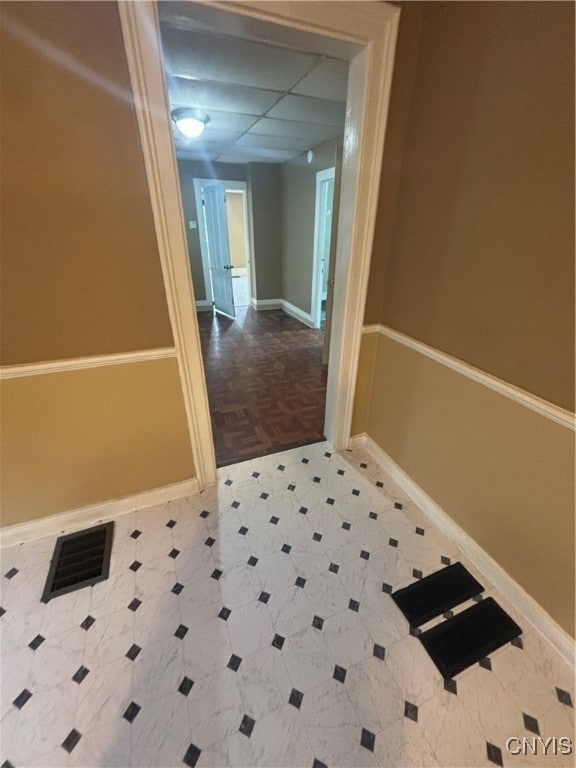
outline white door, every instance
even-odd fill
[[[206,233],[206,238],[208,249],[214,306],[215,310],[231,317],[235,317],[228,231],[226,208],[226,192],[224,183],[215,182],[203,186],[203,196]]]
[[[334,190],[335,168],[331,168],[317,172],[316,181],[314,263],[313,280],[312,315],[315,328],[324,328],[326,303],[327,299],[331,238]]]

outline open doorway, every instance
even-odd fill
[[[315,220],[314,249],[314,260],[312,290],[312,315],[315,328],[325,330],[329,285],[330,263],[334,201],[335,167],[322,171],[318,171],[316,175]]]

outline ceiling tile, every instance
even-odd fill
[[[311,147],[309,140],[305,137],[289,137],[267,136],[246,134],[236,141],[235,147],[268,149],[289,150],[301,152]]]
[[[343,132],[345,115],[345,103],[336,102],[296,95],[288,94],[281,99],[267,114],[268,117],[318,124],[340,126]]]
[[[292,93],[330,100],[345,102],[347,93],[348,63],[328,58],[319,62],[315,68],[293,87]]]
[[[169,78],[168,87],[170,105],[172,109],[182,106],[198,107],[207,111],[214,110],[224,112],[229,111],[237,114],[250,115],[261,115],[274,104],[277,99],[281,96],[281,92],[265,91],[249,87],[219,84],[181,78]]]
[[[167,74],[173,75],[284,91],[288,90],[313,67],[318,60],[317,56],[236,38],[216,37],[166,26],[161,29]]]
[[[299,137],[306,136],[307,140],[315,145],[338,137],[343,134],[343,125],[337,126],[329,126],[283,120],[264,117],[256,121],[248,131],[249,134],[284,137]]]
[[[234,145],[234,147],[222,151],[222,155],[218,159],[227,162],[284,162],[289,159],[296,156],[301,153],[296,151],[255,148],[244,148]]]

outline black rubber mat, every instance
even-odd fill
[[[405,588],[398,590],[391,595],[393,599],[409,622],[411,626],[416,627],[469,599],[481,593],[484,589],[462,564],[458,562],[429,575]]]
[[[496,602],[493,598],[488,598],[446,621],[441,623],[420,635],[419,639],[444,678],[450,679],[507,643],[522,633],[521,629]]]

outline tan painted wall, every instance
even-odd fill
[[[316,172],[335,166],[336,160],[336,140],[314,147],[314,160],[308,165],[305,153],[282,164],[282,254],[281,258],[282,272],[282,298],[307,313],[311,313],[311,298],[313,267],[316,181]]]
[[[246,238],[247,233],[246,230],[244,210],[244,197],[243,193],[231,192],[227,191],[226,195],[227,217],[229,236],[231,265],[236,268],[243,268],[247,267]]]
[[[257,300],[276,299],[281,298],[282,285],[281,272],[281,254],[282,240],[281,227],[282,205],[281,168],[279,164],[257,163],[249,163],[248,168],[248,214],[253,257],[252,284],[252,294]]]
[[[563,407],[574,408],[574,5],[570,3],[509,3],[429,2],[403,4],[392,100],[390,145],[386,151],[366,321],[382,322]]]
[[[371,336],[377,338],[374,365],[373,386],[364,424],[358,419],[355,428],[367,432],[412,478],[568,632],[574,632],[574,436],[572,432],[443,366],[379,334],[364,336],[364,361],[370,357]],[[361,370],[360,393],[366,385],[369,368],[366,364]]]
[[[246,169],[244,165],[217,163],[206,164],[198,161],[179,159],[178,164],[179,179],[189,256],[191,267],[195,299],[198,301],[206,299],[202,259],[198,229],[191,230],[188,225],[188,221],[198,221],[198,217],[193,182],[194,178],[204,179],[209,178],[242,181],[246,181]]]
[[[176,360],[168,359],[14,379],[2,382],[2,477],[1,490],[2,526],[10,525],[128,495],[194,477],[195,473],[185,415]]]
[[[2,215],[1,364],[18,364],[172,345],[172,338],[135,115],[133,107],[117,8],[114,3],[76,3],[12,2],[2,6],[1,83],[2,182],[0,186]],[[74,67],[62,63],[63,56],[76,63]]]

